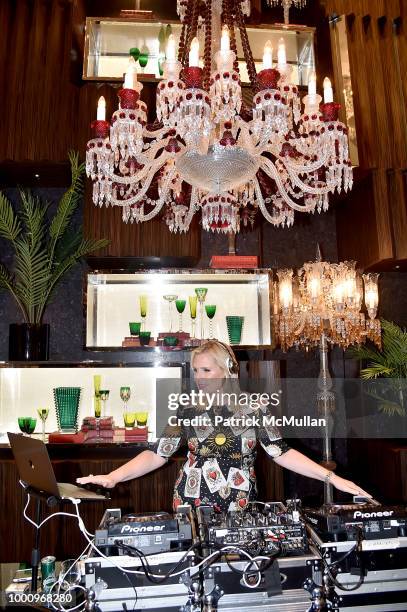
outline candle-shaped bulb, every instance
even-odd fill
[[[104,121],[106,120],[106,102],[105,98],[102,96],[98,98],[97,111],[97,120]]]
[[[123,88],[126,89],[135,89],[135,84],[137,81],[137,69],[135,61],[133,57],[132,56],[129,60],[128,66],[125,74],[125,78]]]
[[[271,69],[272,67],[272,53],[273,49],[272,48],[271,42],[269,39],[265,44],[263,54],[263,69]]]
[[[221,46],[220,48],[221,52],[229,52],[230,50],[230,38],[229,29],[227,25],[222,26],[221,42]]]
[[[191,43],[191,45],[189,55],[189,67],[199,67],[199,42],[197,37],[194,37]]]
[[[333,92],[332,85],[330,79],[326,77],[323,82],[324,103],[332,103],[333,101]]]
[[[277,62],[279,67],[285,67],[287,62],[286,57],[286,48],[285,43],[283,38],[280,38],[278,43]]]
[[[173,34],[171,34],[168,39],[166,51],[166,57],[167,61],[175,61],[176,59],[176,45],[175,38]]]
[[[314,100],[317,92],[316,85],[316,75],[315,71],[312,71],[309,76],[308,85],[308,96]]]

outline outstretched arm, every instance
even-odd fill
[[[91,475],[77,479],[77,483],[82,484],[90,483],[102,486],[106,488],[113,488],[116,484],[142,476],[160,467],[166,463],[167,459],[158,455],[154,452],[150,450],[144,450],[134,458],[110,473],[105,475]]]
[[[301,453],[293,449],[288,450],[273,460],[279,465],[302,475],[322,481],[324,481],[329,473],[327,469],[320,465]],[[370,498],[373,497],[356,484],[350,481],[344,479],[334,473],[333,472],[328,481],[337,489],[354,495],[362,495]]]

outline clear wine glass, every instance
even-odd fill
[[[172,332],[172,303],[177,300],[178,296],[173,294],[168,294],[163,296],[163,297],[168,303],[169,323],[169,332]]]

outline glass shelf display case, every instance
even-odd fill
[[[95,349],[132,346],[143,348],[142,331],[150,331],[150,341],[147,346],[152,347],[162,346],[169,349],[196,346],[203,340],[213,338],[235,345],[247,347],[268,347],[272,344],[271,324],[272,274],[270,270],[227,271],[213,270],[204,271],[190,270],[178,271],[160,271],[129,273],[88,273],[87,278],[86,307],[86,349]],[[172,346],[168,338],[177,338]]]
[[[143,414],[148,430],[148,441],[155,440],[157,394],[162,380],[176,392],[180,392],[182,383],[186,373],[186,365],[181,362],[162,363],[157,359],[148,363],[127,365],[129,364],[107,365],[82,362],[78,364],[54,363],[43,363],[35,365],[0,364],[0,443],[8,443],[6,431],[20,433],[19,418],[28,417],[36,420],[33,436],[41,437],[42,425],[38,410],[48,410],[45,422],[46,435],[59,429],[54,389],[61,388],[80,388],[80,392],[77,421],[77,429],[81,428],[84,417],[93,417],[95,413],[95,380],[100,386],[100,392],[108,390],[106,404],[101,406],[101,417],[112,417],[115,428],[124,428],[124,413],[135,414]],[[122,389],[129,389],[125,397]]]
[[[180,22],[164,23],[158,19],[110,18],[87,17],[86,22],[86,30],[83,79],[99,81],[121,81],[127,68],[130,49],[135,50],[134,56],[137,60],[138,76],[140,80],[154,80],[162,77],[162,64],[165,58],[166,41],[170,32],[174,35],[178,47],[181,30]],[[257,71],[261,70],[264,46],[267,41],[271,41],[273,49],[277,49],[279,39],[283,37],[286,45],[287,61],[293,67],[292,82],[300,86],[307,84],[310,71],[314,70],[315,63],[314,54],[314,28],[298,26],[269,25],[248,26],[247,31]],[[246,65],[243,59],[243,51],[239,35],[237,37],[237,51],[242,84],[249,82]],[[197,33],[201,44],[200,49],[204,48],[203,31]]]

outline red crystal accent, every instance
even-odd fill
[[[166,151],[172,153],[176,153],[180,151],[180,147],[178,142],[175,138],[171,138],[165,148]]]
[[[94,132],[94,136],[97,138],[104,138],[108,137],[110,125],[109,122],[100,120],[96,120],[91,123],[91,127]]]
[[[199,67],[187,67],[182,70],[181,77],[185,84],[187,88],[197,88],[202,89],[203,73],[202,69]]]
[[[324,122],[334,121],[338,120],[339,111],[341,107],[340,103],[331,102],[327,103],[321,104],[320,108],[323,118]]]
[[[121,89],[118,93],[121,108],[126,109],[136,109],[136,103],[139,98],[139,93],[132,89]]]
[[[280,73],[275,69],[265,69],[260,71],[257,77],[257,83],[259,91],[267,89],[277,89],[278,85],[278,82],[280,78]]]

